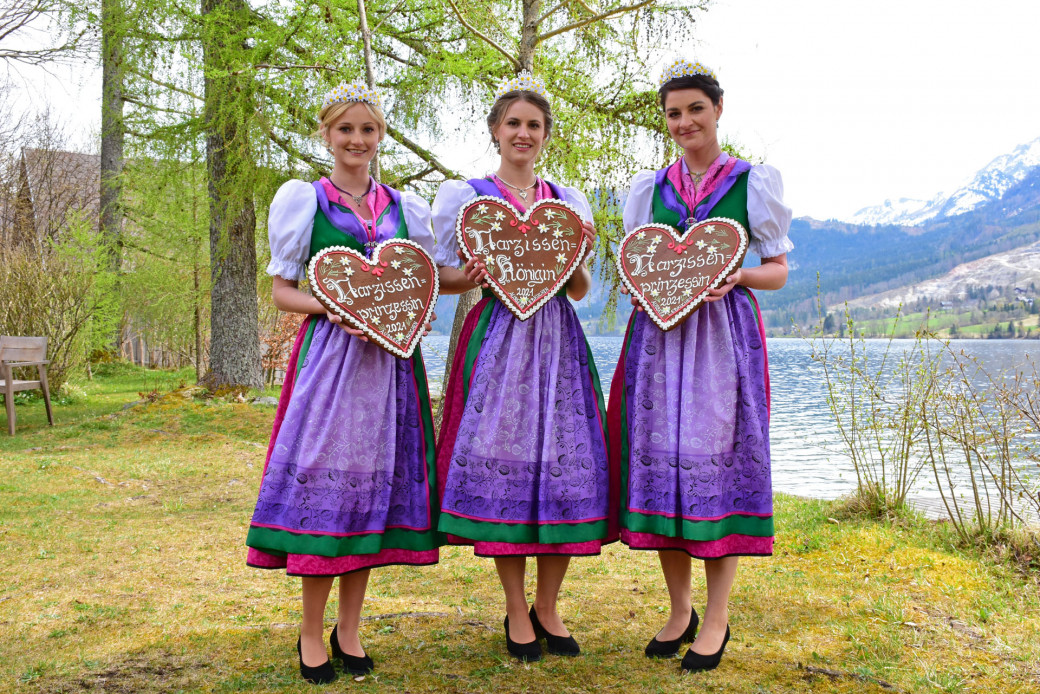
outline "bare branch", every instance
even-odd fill
[[[429,166],[417,173],[393,180],[388,184],[395,189],[399,189],[409,184],[413,181],[423,179],[425,176],[438,171],[434,166]]]
[[[341,72],[338,68],[321,65],[276,65],[265,63],[260,63],[250,67],[230,72],[229,75],[240,75],[251,70],[259,70],[263,69],[284,71],[295,70],[301,70],[326,71],[336,73]]]
[[[546,19],[553,14],[573,1],[571,0],[563,0],[551,9],[547,11],[540,17],[535,21],[535,25],[538,26]],[[582,3],[583,6],[587,7]]]
[[[414,153],[447,178],[450,179],[462,179],[461,175],[451,170],[439,162],[433,154],[410,139],[402,133],[391,126],[387,124],[387,135],[388,135]]]
[[[198,114],[182,111],[177,109],[161,107],[151,103],[147,103],[131,96],[123,95],[122,100],[125,102],[132,103],[148,110],[169,113],[184,116],[191,118],[197,117]]]
[[[127,71],[143,79],[156,85],[184,95],[199,101],[205,100],[199,95],[170,83],[156,79],[153,75],[141,71],[128,64],[126,67]]]
[[[535,40],[536,44],[554,36],[574,30],[595,22],[620,14],[635,11],[653,3],[656,0],[644,0],[641,2],[630,5],[622,5],[605,12],[584,19],[540,35]]]
[[[518,60],[504,49],[492,39],[482,33],[470,24],[469,24],[455,4],[453,0],[446,0],[451,7],[461,23],[470,31],[500,53],[507,58],[511,65],[518,71],[522,66]]]

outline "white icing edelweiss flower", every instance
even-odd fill
[[[645,238],[646,233],[645,231],[641,231],[636,234],[636,239],[641,239]]]
[[[487,205],[482,203],[477,208],[479,213],[485,213],[487,210]]]
[[[501,230],[501,223],[496,221],[497,222],[492,222],[490,226],[489,227],[490,230],[499,231]]]
[[[395,247],[395,253],[398,254],[402,254],[405,252],[405,248],[400,246],[396,246],[398,247]]]
[[[414,273],[413,272],[410,268],[405,268],[403,271],[406,276],[410,276]]]
[[[553,232],[553,236],[556,238],[562,238],[563,234],[562,230],[560,229],[555,229]]]
[[[396,260],[394,260],[390,262],[390,264],[391,268],[395,269],[395,270],[400,268],[400,261]]]
[[[348,277],[352,276],[354,274],[354,270],[352,268],[348,267],[344,269],[344,274]]]
[[[706,246],[707,244],[702,240],[698,240],[695,244],[695,246],[699,249],[703,250]]]
[[[406,315],[409,319],[410,320],[414,320],[416,316],[417,315],[415,311],[408,311],[410,312]]]
[[[566,255],[565,254],[561,252],[556,256],[556,260],[560,263],[565,263],[567,259]]]
[[[655,298],[659,296],[659,291],[655,289],[650,292],[650,295]]]
[[[506,217],[505,216],[504,212],[500,210],[497,210],[494,216],[496,220],[502,220]]]

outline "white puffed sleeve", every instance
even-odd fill
[[[401,202],[405,223],[407,227],[409,239],[417,243],[434,256],[436,241],[431,225],[431,208],[424,198],[410,192],[401,192]]]
[[[623,213],[623,222],[626,234],[630,232],[637,227],[652,222],[652,205],[655,182],[655,171],[641,170],[633,177]]]
[[[776,257],[792,250],[795,246],[788,237],[788,231],[792,218],[792,210],[783,203],[783,184],[779,172],[773,167],[766,165],[752,166],[748,181],[748,216],[751,238],[748,249],[762,258]]]
[[[316,193],[311,184],[300,180],[289,180],[280,187],[273,198],[268,215],[268,235],[272,258],[266,269],[267,274],[293,281],[305,279],[305,263],[308,256],[314,217],[317,209]]]
[[[458,245],[455,235],[457,215],[464,205],[477,197],[476,191],[465,181],[449,180],[441,183],[432,205],[432,226],[436,241],[436,247],[434,251],[434,259],[439,266],[457,267],[461,264],[457,255]]]
[[[578,210],[580,216],[586,221],[593,222],[593,217],[591,207],[584,193],[576,188],[566,187],[562,187],[566,200]]]

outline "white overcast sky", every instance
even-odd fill
[[[886,198],[930,198],[940,191],[951,192],[992,159],[1040,136],[1040,39],[1040,2],[1033,0],[793,0],[716,0],[698,24],[696,44],[662,48],[658,63],[679,55],[698,58],[716,69],[726,94],[720,132],[782,171],[788,200],[797,216],[846,217],[863,207],[882,203]],[[57,112],[70,116],[67,123],[86,143],[99,128],[99,78],[94,65],[79,70],[53,69],[53,75],[22,69],[32,86],[23,86],[18,103],[35,108],[48,101]]]

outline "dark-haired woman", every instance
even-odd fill
[[[642,171],[634,176],[623,217],[626,232],[651,221],[683,229],[712,216],[737,220],[750,232],[750,250],[761,257],[760,266],[739,268],[679,327],[664,333],[639,310],[633,312],[611,388],[609,416],[612,450],[621,470],[621,540],[634,549],[658,550],[672,609],[668,621],[646,647],[647,657],[674,656],[683,642],[693,642],[681,663],[687,672],[716,668],[729,638],[728,600],[740,555],[772,555],[773,534],[769,439],[769,391],[765,336],[756,300],[750,290],[780,290],[787,278],[786,253],[794,247],[786,236],[792,213],[783,203],[781,176],[771,166],[752,166],[721,151],[716,129],[723,110],[722,90],[713,73],[700,64],[679,60],[662,75],[659,95],[670,136],[684,150],[680,159],[660,171]],[[708,604],[699,634],[697,612],[691,607],[691,557],[704,560]]]
[[[507,602],[505,626],[508,652],[523,661],[541,658],[540,638],[545,638],[550,654],[577,655],[581,650],[557,613],[557,599],[571,556],[598,554],[607,536],[608,484],[605,419],[598,377],[580,324],[568,298],[578,300],[588,291],[590,275],[583,261],[562,292],[526,321],[520,321],[487,291],[464,323],[452,367],[438,445],[438,478],[444,482],[439,528],[455,543],[473,544],[478,556],[494,557]],[[589,204],[582,192],[538,179],[533,167],[552,130],[552,114],[541,83],[527,72],[502,84],[487,120],[491,136],[502,157],[496,173],[483,179],[444,182],[433,203],[434,228],[438,239],[437,255],[443,291],[464,291],[482,284],[487,270],[483,259],[472,259],[459,271],[454,227],[459,210],[479,195],[503,198],[522,211],[541,198],[558,198],[570,203],[585,220],[584,231],[591,245],[594,235]],[[537,556],[537,582],[534,605],[528,610],[524,583],[526,556]]]

